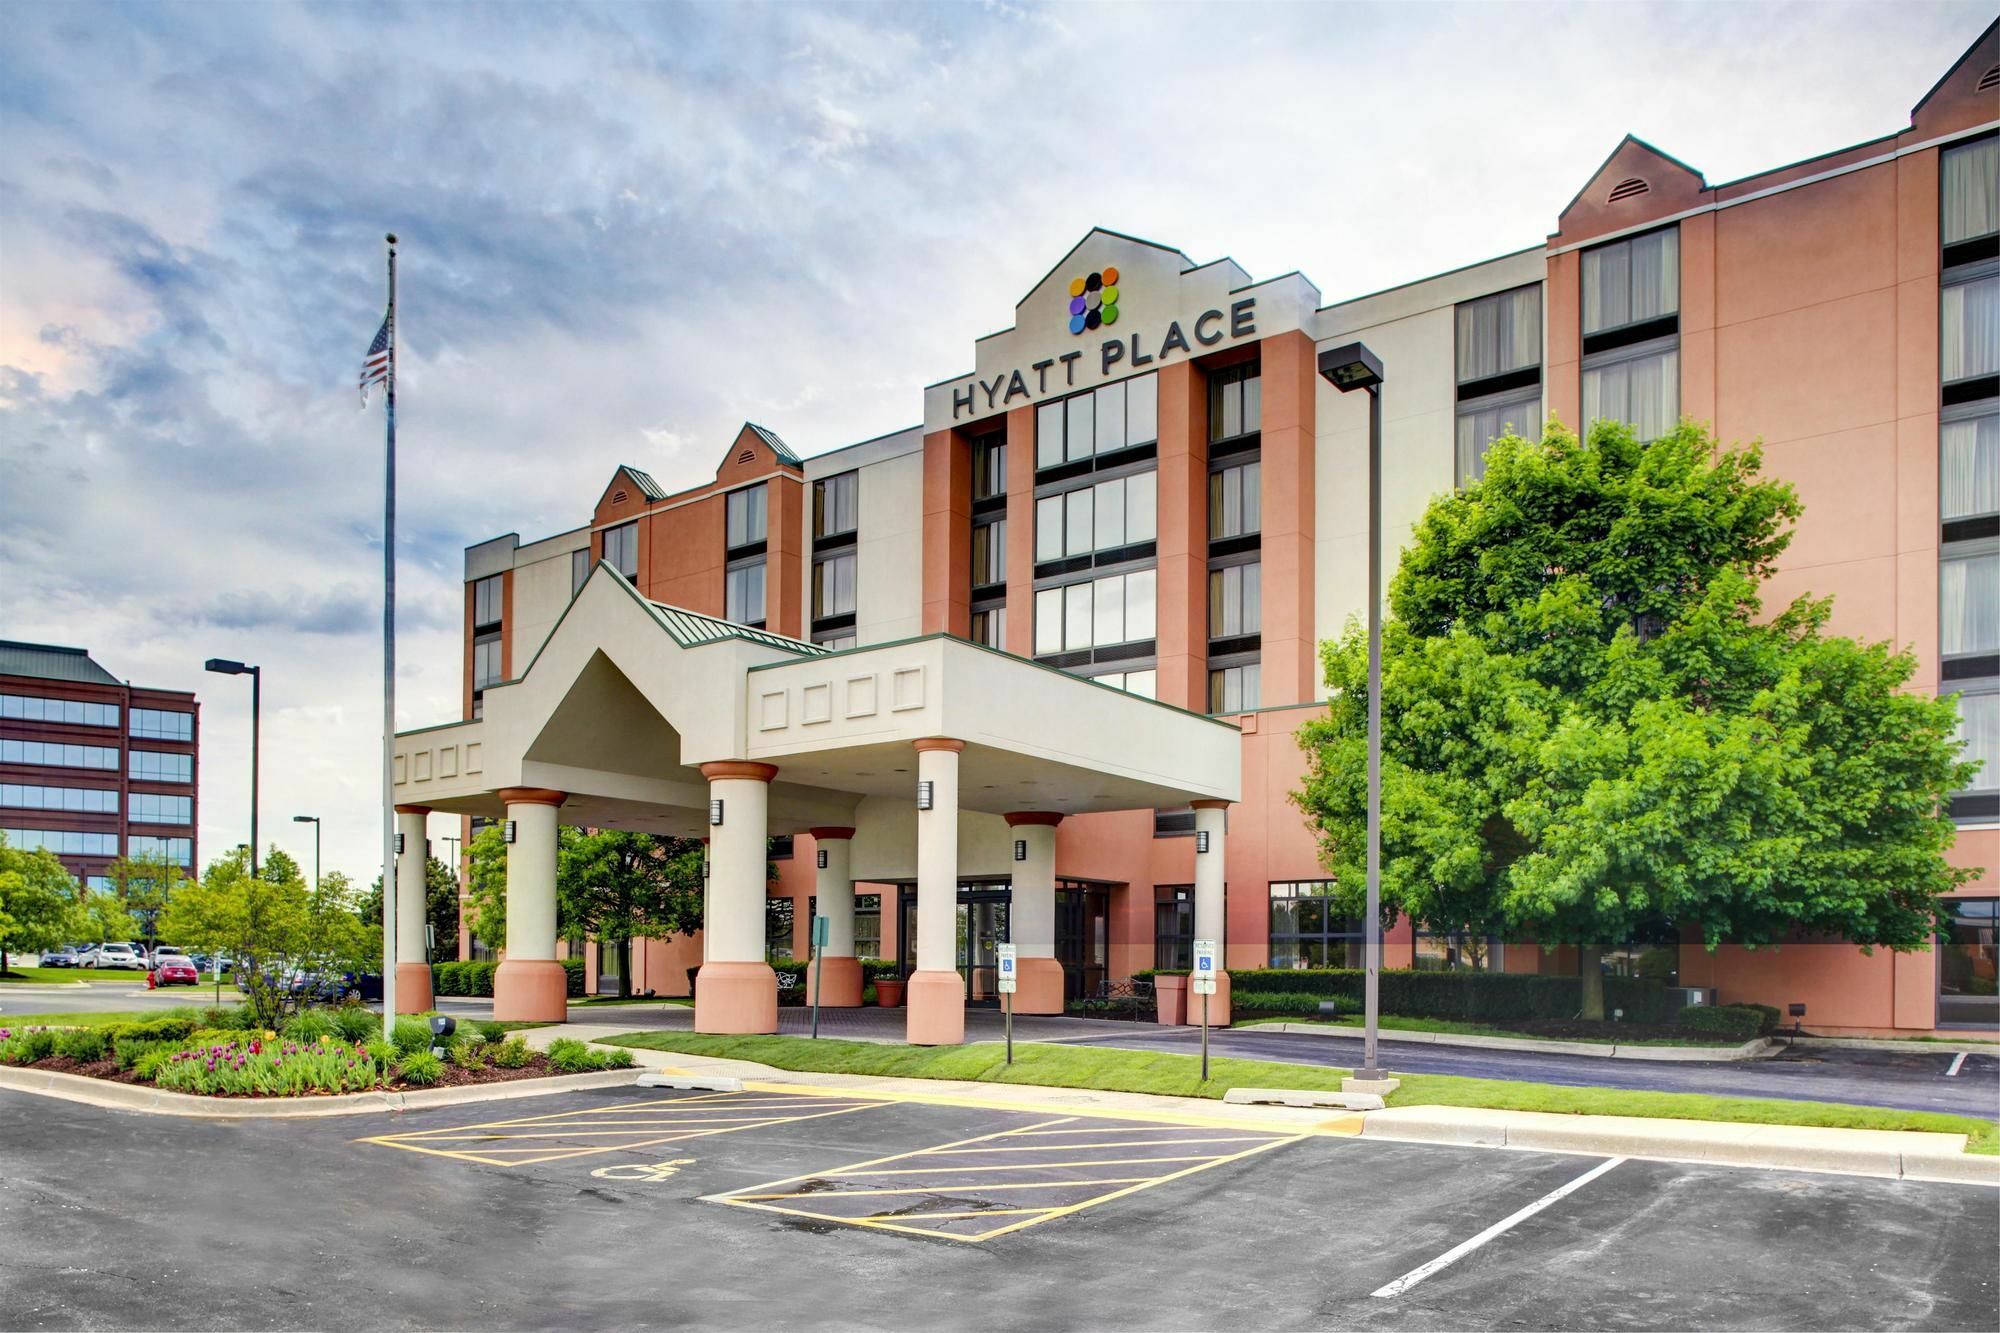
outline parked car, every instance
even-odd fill
[[[108,943],[98,947],[82,966],[99,969],[109,969],[113,968],[139,970],[145,970],[145,961],[142,954],[132,945],[125,943]]]
[[[155,955],[147,980],[149,990],[176,984],[196,985],[200,982],[199,974],[191,960],[184,956],[161,952]]]
[[[79,955],[77,950],[70,946],[64,946],[45,952],[40,957],[39,966],[46,968],[75,968],[79,966],[78,959]]]
[[[217,970],[218,956],[206,953],[197,952],[189,956],[196,966],[201,972],[213,975]],[[219,971],[223,973],[232,973],[234,963],[226,956],[219,956]]]

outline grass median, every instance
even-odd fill
[[[1746,1043],[1701,1033],[1638,1037],[1621,1034],[1614,1028],[1600,1035],[1572,1036],[1444,1019],[1383,1015],[1378,1019],[1379,1030],[1500,1038],[1518,1041],[1536,1041],[1583,1045],[1686,1047],[1712,1047],[1719,1051],[1732,1050]],[[1234,1025],[1244,1027],[1278,1024],[1322,1029],[1347,1035],[1361,1036],[1365,1029],[1360,1017],[1331,1019],[1280,1015],[1260,1015],[1245,1019],[1239,1018]]]
[[[1226,1057],[1211,1058],[1211,1079],[1202,1081],[1197,1056],[1016,1042],[1014,1064],[1005,1064],[1003,1045],[989,1042],[939,1048],[776,1036],[722,1036],[649,1031],[608,1038],[606,1044],[754,1062],[788,1071],[1038,1085],[1218,1099],[1231,1087],[1270,1087],[1338,1091],[1346,1070]],[[1828,1103],[1579,1087],[1438,1075],[1402,1075],[1402,1087],[1386,1100],[1394,1107],[1427,1105],[1800,1126],[1943,1132],[1968,1135],[1968,1152],[2000,1155],[2000,1125],[1972,1117]]]
[[[16,966],[0,976],[0,983],[14,983],[135,982],[143,984],[148,976],[147,971],[128,969],[98,969],[21,967]]]

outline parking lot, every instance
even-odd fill
[[[0,1324],[9,1327],[494,1327],[684,1325],[1191,1328],[1250,1327],[1991,1327],[2000,1321],[1992,1258],[2000,1244],[2000,1193],[1988,1188],[1359,1140],[1336,1119],[1320,1129],[1208,1117],[1100,1116],[752,1087],[735,1094],[613,1089],[410,1113],[286,1121],[203,1121],[120,1113],[0,1093]]]

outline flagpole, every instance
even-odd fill
[[[395,544],[396,438],[395,310],[396,306],[396,237],[392,232],[386,236],[388,282],[386,408],[384,566],[385,588],[383,634],[383,761],[382,765],[383,869],[383,1031],[385,1039],[392,1039],[396,1015],[397,923],[394,789],[395,709]]]

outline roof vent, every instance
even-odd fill
[[[754,463],[756,456],[753,449],[747,449],[738,455],[737,460],[737,464],[747,464]]]
[[[1984,73],[1976,86],[1976,90],[1983,92],[1992,90],[2000,87],[2000,65],[1995,65]]]
[[[1644,178],[1632,177],[1622,181],[1612,188],[1607,198],[1607,203],[1614,203],[1649,192],[1650,188],[1649,184]]]
[[[629,498],[627,490],[621,488],[613,492],[611,499],[613,505],[625,504]]]

